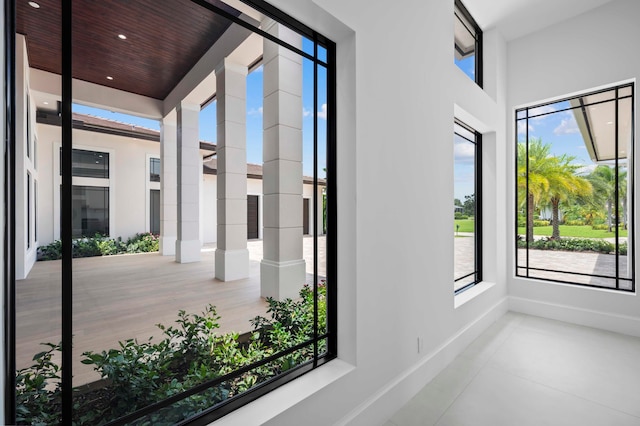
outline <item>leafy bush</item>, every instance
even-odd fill
[[[46,343],[49,349],[38,353],[32,357],[35,362],[32,366],[16,371],[16,420],[18,424],[48,425],[61,423],[60,409],[61,405],[61,386],[60,367],[52,359],[54,352],[61,352],[61,345]]]
[[[592,229],[595,230],[609,230],[609,226],[606,224],[594,224],[596,225],[592,225]]]
[[[454,219],[459,220],[464,220],[469,219],[469,216],[467,215],[465,215],[459,212],[455,212],[457,213],[454,213]]]
[[[119,343],[119,348],[95,353],[90,351],[83,353],[82,363],[93,366],[105,381],[105,387],[88,391],[76,389],[74,396],[74,424],[100,425],[224,375],[235,371],[310,339],[314,332],[314,294],[311,286],[305,285],[301,290],[299,299],[278,301],[268,298],[267,317],[258,316],[251,320],[253,331],[240,337],[237,333],[218,334],[220,316],[211,304],[200,314],[189,314],[180,310],[174,326],[157,325],[163,336],[157,343],[151,337],[146,343],[131,339]],[[312,359],[314,347],[306,346],[271,362],[250,370],[132,423],[143,425],[175,424],[205,409],[243,392],[283,372]],[[34,355],[35,365],[17,372],[17,384],[18,418],[21,424],[59,424],[60,398],[59,366],[51,360],[54,352],[60,351],[60,345],[47,344],[50,350]],[[326,286],[324,281],[318,285],[318,329],[320,334],[326,333]],[[322,340],[320,350],[322,354],[326,342]]]
[[[533,226],[536,227],[543,227],[548,226],[550,225],[550,221],[546,220],[534,220],[533,222]]]
[[[113,239],[96,234],[93,238],[81,238],[72,240],[72,248],[73,258],[103,256],[128,253],[141,253],[159,251],[159,237],[150,233],[141,233],[134,236],[123,242],[121,238]],[[62,245],[60,240],[57,240],[52,243],[38,248],[38,260],[57,260],[62,258]]]
[[[585,224],[584,220],[565,220],[564,223],[565,225],[572,226],[581,226],[585,225]]]
[[[546,250],[573,251],[589,251],[603,253],[610,253],[615,251],[615,245],[603,239],[571,238],[565,238],[555,239],[547,238],[545,239],[536,240],[529,243],[529,248],[533,249]],[[518,238],[518,247],[526,247],[526,241]]]

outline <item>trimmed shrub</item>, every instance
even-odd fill
[[[583,220],[566,220],[564,223],[564,225],[571,226],[582,226],[586,224]]]
[[[546,250],[571,251],[609,253],[614,252],[615,248],[614,244],[602,239],[572,238],[567,238],[555,239],[547,238],[545,239],[535,240],[529,244],[529,248],[533,249]],[[526,247],[526,243],[523,239],[518,239],[518,247]],[[622,255],[622,246],[621,244],[620,249]]]
[[[536,227],[543,227],[548,226],[550,225],[550,221],[546,220],[534,220],[533,222],[533,226]]]
[[[454,219],[459,220],[464,220],[469,219],[469,216],[467,215],[461,214],[463,213],[456,212],[454,215]]]
[[[72,242],[73,258],[103,256],[128,253],[139,253],[154,252],[159,250],[159,237],[150,233],[139,233],[123,242],[121,238],[113,239],[96,234],[95,237],[74,239]],[[38,248],[38,260],[57,260],[62,258],[62,245],[60,240],[57,240],[52,243]]]

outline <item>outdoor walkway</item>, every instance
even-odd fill
[[[616,255],[588,252],[572,252],[530,249],[529,254],[529,267],[534,268],[596,275],[615,276],[616,266]],[[461,277],[474,271],[474,235],[461,233],[454,240],[454,277]],[[545,271],[529,270],[529,277],[573,282],[581,284],[616,288],[615,279]],[[621,277],[630,277],[632,272],[627,269],[627,256],[619,256],[619,269]],[[518,266],[526,266],[526,250],[518,249]],[[631,282],[620,281],[620,289],[631,289]],[[462,280],[454,285],[454,290],[462,287],[470,281]],[[522,268],[517,272],[522,276],[526,276],[526,271]],[[627,241],[621,239],[621,243]]]
[[[160,336],[161,332],[154,324],[171,325],[175,320],[179,310],[200,314],[209,303],[215,305],[220,316],[220,332],[236,331],[242,332],[251,330],[249,320],[258,315],[265,315],[266,303],[260,296],[260,261],[262,257],[262,241],[256,240],[248,242],[250,256],[250,278],[231,282],[224,282],[214,279],[214,246],[205,246],[202,251],[202,261],[188,264],[177,264],[172,256],[161,256],[155,253],[74,259],[74,292],[73,320],[74,348],[74,386],[97,380],[100,376],[89,367],[80,363],[82,352],[90,350],[96,352],[118,347],[118,341],[134,338],[145,342],[150,336]],[[44,349],[40,344],[46,342],[59,343],[61,334],[60,288],[61,276],[61,261],[36,262],[28,278],[16,283],[17,368],[29,367],[34,354]],[[304,255],[307,266],[307,283],[312,283],[313,262],[312,237],[304,237]],[[319,237],[319,276],[323,278],[326,274],[325,238]]]

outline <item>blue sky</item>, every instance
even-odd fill
[[[314,74],[312,61],[303,58],[303,109],[301,113],[303,117],[303,173],[307,176],[313,176],[313,115],[315,110],[318,116],[318,177],[326,177],[323,170],[326,166],[326,85],[327,73],[325,68],[320,65],[318,73],[318,100],[317,105],[313,106],[313,80]],[[262,131],[263,77],[262,66],[247,75],[247,97],[246,101],[247,117],[247,162],[257,164],[262,164]],[[74,104],[73,108],[74,112],[89,114],[113,120],[159,130],[160,126],[159,121],[137,117],[125,114]],[[215,101],[200,112],[200,139],[216,143],[216,104]],[[303,38],[303,51],[313,54],[313,42]],[[326,50],[320,48],[318,52],[320,60],[326,60]]]

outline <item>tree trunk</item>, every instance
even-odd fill
[[[612,223],[611,218],[612,208],[612,204],[611,200],[608,200],[607,203],[607,216],[608,232],[612,232]]]
[[[560,200],[554,197],[551,201],[552,205],[552,234],[551,238],[555,240],[560,238],[559,225],[559,204]]]
[[[534,217],[534,198],[533,194],[529,193],[528,195],[527,210],[527,217],[526,236],[526,240],[529,244],[534,241],[533,225]]]

